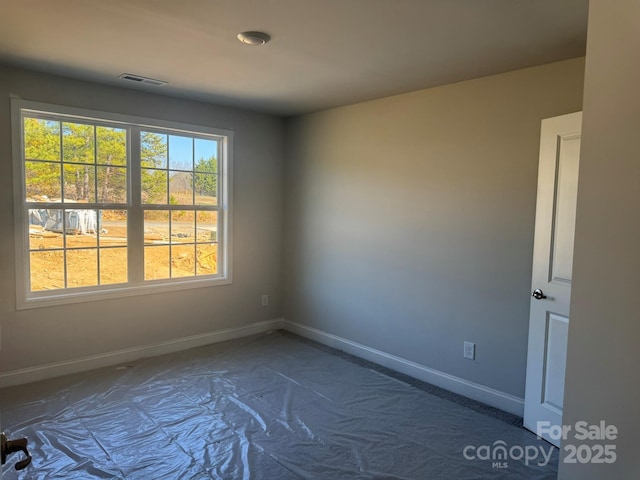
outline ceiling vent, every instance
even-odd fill
[[[120,79],[140,84],[143,84],[153,86],[162,86],[168,83],[168,82],[160,80],[144,77],[137,75],[126,73],[124,73],[118,77]]]

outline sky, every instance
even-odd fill
[[[217,157],[217,141],[197,138],[193,139],[186,137],[175,135],[168,135],[168,146],[169,170],[193,170],[194,152],[195,154],[195,162],[203,158],[207,159],[213,156]]]

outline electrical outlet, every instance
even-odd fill
[[[261,297],[261,305],[262,307],[266,307],[269,306],[269,295],[267,294],[263,294]]]
[[[475,358],[475,343],[474,343],[466,341],[464,343],[464,358],[467,359],[474,360]]]

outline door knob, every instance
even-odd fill
[[[21,451],[25,454],[26,458],[17,462],[15,465],[15,470],[21,470],[27,467],[31,462],[32,458],[27,448],[27,439],[23,438],[14,440],[8,440],[3,432],[0,436],[0,456],[2,466],[6,463],[6,457],[13,453]]]
[[[532,294],[532,296],[536,299],[544,299],[548,297],[543,293],[543,292],[541,289],[535,289]]]

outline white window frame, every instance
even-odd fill
[[[12,98],[12,147],[14,176],[14,218],[16,277],[16,306],[18,310],[138,295],[232,284],[232,195],[233,131],[229,130],[114,113],[61,106]],[[120,284],[92,286],[32,292],[30,286],[29,227],[25,180],[23,112],[27,117],[29,112],[49,114],[62,119],[66,116],[73,120],[103,121],[112,124],[119,124],[128,129],[127,138],[127,216],[128,238],[135,240],[127,243],[129,263],[129,282]],[[214,275],[153,280],[140,279],[140,273],[131,273],[132,255],[143,256],[144,246],[141,240],[143,227],[143,210],[150,205],[140,203],[140,166],[135,166],[140,151],[139,136],[134,133],[145,129],[162,130],[166,133],[216,136],[221,145],[218,163],[218,273]]]

